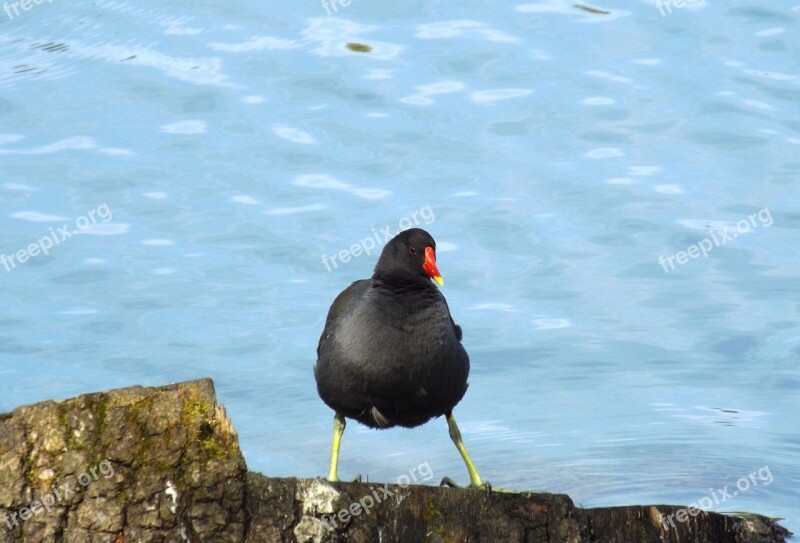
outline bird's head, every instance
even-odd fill
[[[427,231],[417,228],[413,228],[404,231],[395,236],[384,248],[375,268],[375,272],[390,272],[394,273],[401,272],[429,278],[443,286],[443,280],[436,264],[436,244],[433,238]]]

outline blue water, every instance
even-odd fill
[[[472,359],[471,388],[455,413],[482,476],[498,486],[568,493],[583,506],[641,503],[687,504],[748,487],[711,509],[782,516],[790,529],[800,531],[800,297],[800,55],[800,4],[795,1],[696,1],[660,12],[653,1],[603,1],[597,14],[573,7],[573,0],[547,0],[526,3],[356,0],[328,15],[319,2],[210,2],[100,1],[81,5],[56,0],[0,16],[0,250],[0,412],[27,403],[136,384],[157,385],[210,375],[238,430],[248,467],[275,476],[316,476],[326,474],[333,414],[316,396],[312,372],[317,342],[330,301],[352,280],[369,276],[384,237],[408,226],[423,226],[436,237],[445,293]],[[446,474],[466,483],[466,472],[440,418],[419,429],[376,432],[351,423],[344,436],[340,474],[390,482],[428,462],[432,485]]]

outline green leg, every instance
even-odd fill
[[[343,434],[346,426],[346,421],[344,417],[337,412],[334,418],[334,430],[330,465],[329,472],[327,479],[333,482],[338,481],[338,459],[341,440]]]
[[[470,457],[462,440],[461,434],[453,415],[450,413],[446,415],[448,424],[450,437],[461,455],[466,465],[470,478],[470,487],[483,488],[485,484],[478,473]]]

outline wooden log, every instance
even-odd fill
[[[49,401],[21,407],[0,416],[0,543],[150,543],[383,542],[520,542],[531,543],[732,542],[762,543],[783,541],[788,532],[770,519],[756,515],[736,516],[705,512],[689,515],[679,506],[633,506],[587,509],[577,508],[567,495],[540,493],[506,493],[416,485],[369,483],[331,483],[322,479],[271,478],[247,471],[233,426],[216,399],[211,379],[151,388],[136,387],[84,395],[60,402]]]

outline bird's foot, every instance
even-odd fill
[[[478,484],[472,483],[466,488],[473,488],[486,491],[490,494],[494,490],[491,484],[487,481],[480,481]],[[454,480],[447,476],[445,476],[441,481],[439,486],[445,487],[456,488],[463,488],[461,485],[457,484]]]
[[[350,482],[355,483],[360,483],[362,482],[362,478],[361,474],[357,474]],[[330,482],[343,482],[337,477],[339,476],[333,476],[333,477],[329,475],[330,476],[326,479]]]
[[[473,488],[487,491],[489,494],[494,493],[519,493],[521,491],[493,486],[492,484],[486,481],[482,481],[478,484],[470,484],[467,488]],[[458,488],[464,488],[449,477],[445,476],[442,480],[439,486],[443,487]]]

